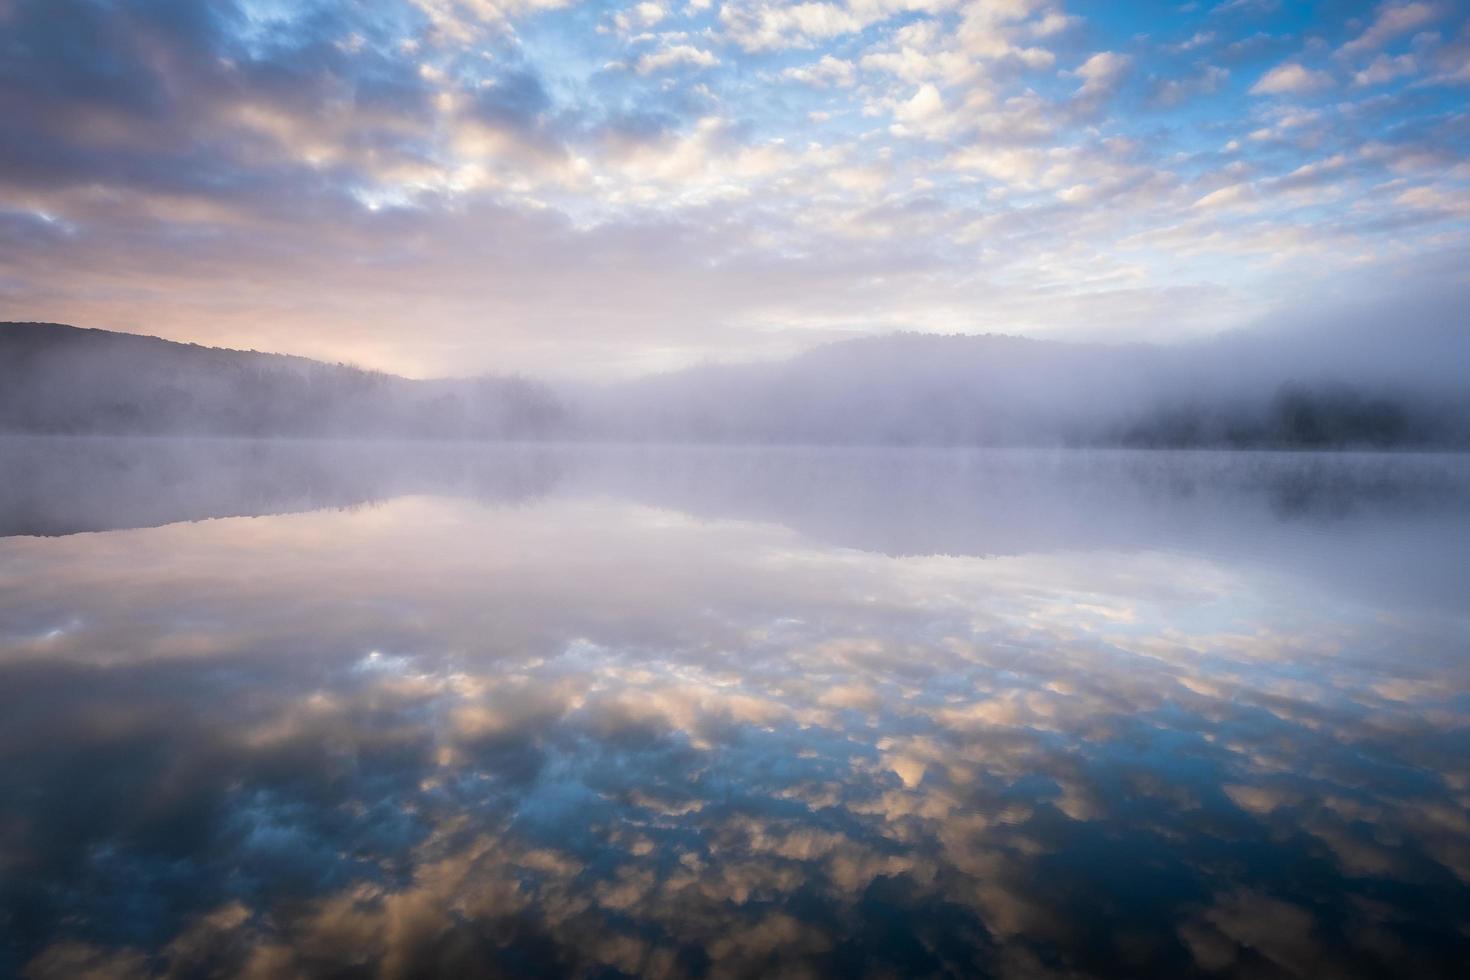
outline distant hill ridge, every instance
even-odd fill
[[[6,343],[34,344],[40,346],[52,346],[71,343],[105,343],[123,347],[134,346],[140,349],[186,351],[194,355],[228,355],[236,357],[258,358],[279,363],[295,363],[303,366],[328,363],[298,355],[245,349],[201,345],[193,342],[177,341],[156,336],[42,321],[5,321],[0,323]]]
[[[564,408],[544,385],[518,378],[418,380],[292,355],[200,346],[152,337],[50,323],[0,322],[0,431],[64,434],[186,434],[258,436],[442,438],[537,438],[557,430],[564,422]]]

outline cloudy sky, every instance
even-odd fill
[[[1462,0],[1204,0],[1194,3],[1094,0],[667,0],[626,4],[558,0],[0,0],[0,318],[58,320],[208,343],[303,353],[421,376],[511,369],[565,377],[639,373],[691,363],[779,356],[828,340],[899,329],[1168,342],[1240,325],[1368,283],[1389,290],[1470,265],[1470,12]]]

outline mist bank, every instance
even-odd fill
[[[780,364],[704,368],[583,392],[581,398],[599,435],[704,442],[957,446],[1316,447],[1470,446],[1470,387],[1372,371],[1352,372],[1281,360],[1278,351],[1235,339],[1176,348],[1068,344],[1011,337],[902,334],[827,345]]]
[[[824,345],[779,364],[707,367],[585,391],[581,397],[602,432],[704,442],[774,442],[887,445],[1360,448],[1470,446],[1470,289],[1454,293],[1313,311],[1218,337],[1170,346],[1082,344],[995,335],[894,334]]]
[[[685,518],[712,526],[737,522],[759,535],[781,526],[807,545],[902,557],[1164,552],[1298,572],[1377,602],[1459,611],[1466,591],[1464,554],[1470,547],[1470,456],[1444,453],[1174,452],[1103,450],[920,449],[420,442],[25,436],[0,439],[0,535],[56,536],[212,519],[372,508],[410,497],[473,502],[480,508],[561,511],[610,506]],[[1361,560],[1370,540],[1375,560]]]
[[[0,431],[55,434],[213,435],[484,440],[648,441],[728,444],[920,446],[1120,446],[1140,448],[1470,448],[1470,349],[1450,318],[1423,316],[1391,333],[1348,324],[1233,335],[1176,347],[1091,345],[999,336],[892,335],[828,344],[783,362],[702,367],[617,383],[554,386],[515,377],[417,381],[289,356],[198,347],[153,338],[48,324],[0,324]]]

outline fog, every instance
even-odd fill
[[[1310,303],[1214,338],[1166,346],[1082,344],[999,335],[888,334],[820,345],[785,361],[709,365],[625,381],[552,385],[516,376],[415,380],[297,357],[217,349],[53,324],[0,324],[0,431],[63,434],[201,435],[500,440],[655,441],[755,444],[966,446],[1290,447],[1313,448],[1465,447],[1470,444],[1470,289],[1453,282],[1385,294],[1370,282],[1328,303]]]
[[[683,441],[927,445],[1461,445],[1470,433],[1470,350],[1452,297],[1402,310],[1391,329],[1381,308],[1283,326],[1269,325],[1200,343],[1173,347],[1079,345],[997,336],[974,337],[903,334],[825,345],[783,363],[699,368],[612,385],[549,390],[519,379],[418,382],[295,358],[213,352],[115,335],[75,334],[58,328],[7,326],[1,418],[11,431],[453,438],[661,439]]]
[[[1368,301],[1344,298],[1332,305],[1299,308],[1216,338],[1169,346],[1078,344],[1003,336],[892,335],[826,345],[777,365],[713,366],[574,393],[595,433],[705,441],[918,445],[1334,446],[1465,445],[1470,438],[1470,290],[1458,287]]]
[[[1462,556],[1470,544],[1470,464],[1459,454],[1420,453],[1178,452],[1079,450],[551,445],[475,446],[397,441],[0,437],[0,535],[52,536],[159,526],[210,519],[374,508],[405,497],[455,498],[491,508],[531,508],[557,499],[618,500],[710,522],[746,522],[782,526],[824,546],[898,557],[925,555],[1001,556],[1083,549],[1167,549],[1306,569],[1357,594],[1455,606],[1460,602]],[[1364,528],[1377,540],[1375,562],[1358,560]]]

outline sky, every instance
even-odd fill
[[[1470,7],[1461,0],[1206,0],[1190,3],[1079,0],[666,1],[629,4],[538,0],[0,0],[0,319],[52,320],[218,345],[297,353],[418,376],[511,372],[578,378],[627,376],[707,362],[776,358],[832,340],[899,330],[1015,334],[1109,342],[1178,342],[1363,293],[1412,293],[1470,269]]]

